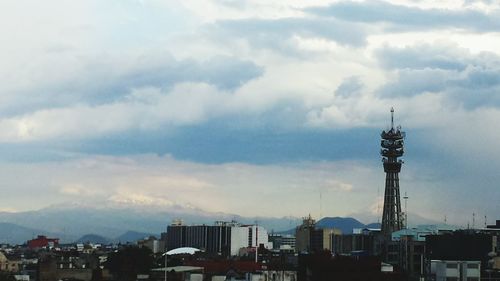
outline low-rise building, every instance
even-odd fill
[[[37,238],[27,241],[28,248],[33,249],[44,248],[46,247],[51,248],[58,247],[59,243],[59,238],[47,238],[46,236],[40,235]]]
[[[431,260],[431,278],[436,281],[479,281],[481,278],[481,261],[460,261],[438,260]]]
[[[19,259],[10,259],[2,252],[0,252],[0,271],[15,272],[19,272],[20,268],[21,270],[22,261]]]

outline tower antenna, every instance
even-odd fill
[[[403,221],[401,207],[399,180],[399,175],[403,161],[397,158],[403,157],[404,151],[404,141],[405,133],[400,130],[394,130],[394,108],[391,107],[391,130],[387,131],[382,131],[381,136],[381,153],[384,170],[386,174],[382,220],[381,233],[387,238],[389,238],[392,232],[400,230],[403,228]]]
[[[394,109],[395,108],[391,107],[391,129],[394,129]]]
[[[320,220],[322,217],[322,194],[321,187],[319,191],[319,195],[320,203],[319,201],[320,205],[319,203],[320,207],[319,205],[320,209]]]
[[[475,229],[475,214],[473,211],[472,216],[472,228]]]
[[[408,217],[407,206],[407,202],[409,198],[407,195],[407,192],[405,192],[405,194],[403,198],[405,201],[405,229],[408,229]]]

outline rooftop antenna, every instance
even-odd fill
[[[405,201],[405,228],[408,229],[408,220],[407,205],[407,201],[409,197],[408,198],[407,193],[405,190],[405,194],[403,198]]]
[[[447,224],[447,216],[445,214],[444,219],[444,223]]]
[[[475,214],[473,211],[472,216],[472,229],[475,229]]]
[[[391,129],[394,129],[394,109],[395,108],[391,107]]]
[[[484,218],[484,228],[487,228],[487,215],[485,215]]]
[[[255,230],[256,228],[255,235],[256,246],[255,249],[255,263],[258,263],[258,246],[259,248],[258,239],[258,220],[255,220]]]
[[[377,184],[377,222],[380,223],[380,188]]]
[[[322,216],[322,194],[321,187],[319,191],[320,206],[319,206],[320,208],[320,212],[319,216],[321,220]]]

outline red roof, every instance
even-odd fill
[[[58,246],[59,242],[59,238],[47,238],[46,236],[40,235],[37,238],[27,241],[27,244],[30,249],[47,247],[49,246],[54,247]]]

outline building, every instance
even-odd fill
[[[337,254],[346,255],[356,255],[375,256],[380,253],[380,244],[378,241],[380,230],[378,229],[361,229],[359,230],[355,230],[353,234],[339,235],[332,235],[332,244],[331,248],[333,253]]]
[[[269,242],[273,244],[272,245],[273,250],[286,251],[290,251],[294,252],[295,250],[296,240],[295,236],[288,234],[277,234],[271,233],[273,234],[269,234]]]
[[[155,254],[160,253],[158,252],[163,252],[164,248],[165,248],[164,241],[160,240],[153,236],[152,236],[139,240],[136,242],[139,247],[144,247],[148,248]]]
[[[238,255],[241,248],[255,248],[262,244],[266,248],[270,248],[267,230],[261,226],[253,225],[243,225],[236,222],[224,222],[220,221],[211,226],[205,225],[199,225],[189,226],[177,223],[171,225],[167,227],[167,249],[173,249],[181,247],[191,247],[199,249],[207,253],[216,254],[224,256],[234,256]]]
[[[500,220],[496,220],[496,224],[494,225],[489,225],[485,228],[489,229],[493,229],[500,230]]]
[[[296,251],[299,253],[308,253],[324,251],[325,250],[332,251],[332,237],[335,235],[340,235],[342,234],[341,230],[333,228],[316,228],[316,223],[314,219],[309,215],[308,217],[304,217],[302,225],[298,226],[296,229]]]
[[[57,238],[47,238],[46,236],[40,235],[37,238],[27,241],[27,244],[30,249],[35,249],[47,247],[51,248],[58,247],[59,243],[59,239]]]
[[[426,267],[425,264],[425,241],[417,240],[411,235],[400,235],[398,240],[386,242],[386,262],[395,266],[403,272],[404,272],[413,280],[420,280],[425,274]]]
[[[431,260],[431,276],[432,280],[439,281],[479,281],[481,278],[481,261],[457,261],[435,260]]]
[[[15,272],[19,272],[22,266],[22,263],[20,259],[10,259],[2,252],[0,252],[0,271]]]
[[[38,264],[38,280],[41,281],[66,280],[72,280],[91,281],[97,270],[98,270],[99,262],[97,256],[85,255],[81,255],[69,252],[62,253],[48,253],[40,256]]]
[[[299,254],[298,275],[298,280],[309,281],[327,281],[334,280],[338,281],[369,280],[374,281],[407,280],[400,273],[392,272],[389,268],[390,266],[383,266],[379,257],[361,257],[337,256],[333,256],[329,253],[323,252],[324,253],[309,254],[305,255]]]
[[[397,231],[403,228],[403,219],[401,209],[399,179],[399,174],[403,161],[397,159],[404,154],[403,141],[405,137],[405,132],[401,131],[400,127],[394,128],[394,109],[391,107],[391,129],[382,131],[381,136],[381,151],[383,166],[386,174],[385,187],[384,201],[382,219],[381,233],[389,240],[392,232]]]
[[[439,235],[428,235],[425,242],[426,246],[426,254],[427,260],[466,261],[481,261],[483,268],[487,268],[490,259],[489,255],[494,249],[496,237],[490,234],[471,231],[456,231],[452,233]]]

